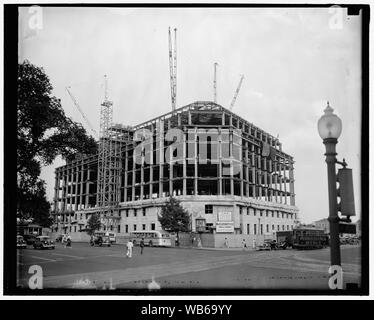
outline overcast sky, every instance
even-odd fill
[[[357,214],[361,212],[360,189],[361,76],[361,16],[346,16],[346,11],[310,8],[288,9],[272,8],[220,8],[214,9],[192,8],[171,9],[165,8],[140,9],[96,8],[42,8],[42,22],[34,20],[37,14],[24,7],[20,12],[19,60],[28,59],[31,63],[44,68],[54,88],[54,95],[61,99],[66,114],[89,129],[65,90],[68,85],[92,125],[99,131],[100,103],[104,97],[103,75],[108,74],[110,99],[114,101],[114,121],[131,126],[171,111],[168,54],[168,27],[177,28],[178,69],[177,74],[177,107],[201,100],[213,100],[213,63],[218,62],[217,102],[228,109],[242,73],[245,77],[233,111],[245,119],[280,139],[283,144],[283,150],[295,158],[295,180],[296,204],[300,210],[300,218],[305,223],[328,217],[327,171],[324,159],[324,146],[317,130],[317,122],[328,102],[343,121],[343,130],[336,150],[341,161],[344,156],[353,171]],[[48,199],[53,200],[54,168],[64,163],[58,159],[53,165],[43,170],[42,178],[46,180]],[[42,29],[29,29],[39,25]]]

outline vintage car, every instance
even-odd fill
[[[91,246],[96,246],[94,245],[102,246],[106,246],[110,247],[111,246],[111,242],[109,236],[103,236],[99,235],[101,236],[95,236],[91,238],[90,243]]]
[[[24,236],[18,235],[17,236],[17,249],[20,249],[27,248],[27,245],[23,237]]]
[[[258,245],[256,248],[257,251],[263,251],[263,250],[267,251],[270,250],[268,251],[272,250],[270,242],[264,242],[263,245]]]
[[[55,247],[54,242],[49,238],[51,237],[45,236],[38,236],[35,241],[33,245],[34,249],[55,249]]]
[[[26,234],[28,235],[24,235],[24,239],[27,245],[33,245],[37,237],[37,235],[31,234]]]
[[[274,250],[278,249],[278,245],[276,240],[268,239],[267,238],[264,242],[264,244],[267,244],[265,245],[270,246],[271,251],[272,250]]]

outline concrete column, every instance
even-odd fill
[[[73,196],[72,197],[73,188],[73,179],[74,175],[73,173],[73,169],[71,169],[70,174],[70,190],[69,205],[69,210],[72,210],[73,200],[72,202]]]
[[[283,190],[282,185],[282,165],[283,164],[279,163],[278,171],[278,175],[279,181],[278,180],[279,186],[279,197],[280,203],[283,203],[282,194]]]
[[[243,148],[242,139],[241,142],[241,146],[239,150],[240,168],[240,176],[239,174],[240,180],[240,196],[242,197],[244,196],[243,183],[243,155],[242,157]]]
[[[135,158],[135,151],[133,148],[133,166],[132,170],[133,174],[132,175],[132,201],[135,201],[135,188],[136,178],[136,174],[135,167],[136,169],[135,161],[136,163]]]
[[[231,196],[234,196],[234,190],[233,171],[233,162],[230,158],[230,192]],[[233,154],[233,142],[234,140],[233,136],[233,132],[231,128],[230,127],[229,142],[230,156],[234,155]],[[232,126],[232,121],[233,117],[231,113],[230,118],[230,126]]]
[[[153,155],[153,137],[154,127],[152,123],[151,130],[152,134],[151,138],[150,151],[150,168],[149,173],[150,171],[149,188],[149,199],[152,199],[153,189],[153,166],[154,162]]]
[[[198,148],[197,134],[197,130],[195,127],[195,139],[194,137],[195,145],[195,156],[194,161],[195,169],[194,186],[194,195],[198,195],[198,160],[197,162],[198,156],[199,156],[197,152]]]
[[[140,200],[143,200],[144,194],[144,154],[142,157],[142,164],[140,170],[141,174],[140,189]]]
[[[65,169],[64,168],[62,174],[63,179],[62,192],[62,200],[63,204],[62,207],[62,211],[65,211],[67,208],[67,170]]]
[[[290,203],[291,205],[295,205],[295,198],[294,181],[294,172],[293,163],[291,159],[290,168],[290,190],[291,196]]]
[[[234,186],[233,171],[233,162],[234,161],[230,160],[230,186],[231,196],[234,196]]]
[[[124,185],[124,200],[126,203],[127,199],[127,194],[128,178],[128,151],[126,146],[125,155],[125,168]]]
[[[74,184],[75,188],[75,197],[74,210],[77,211],[78,209],[78,185],[80,184],[79,181],[79,169],[78,171],[79,166],[77,163],[77,166],[75,168],[75,180]]]
[[[182,193],[184,196],[187,195],[187,189],[186,185],[187,181],[186,179],[187,171],[187,162],[186,157],[187,159],[186,148],[186,142],[187,144],[186,137],[187,133],[185,130],[183,133],[183,193]]]
[[[157,138],[159,141],[160,148],[159,157],[159,193],[160,197],[163,197],[163,174],[164,154],[164,123],[162,119],[160,119],[159,122],[159,133]]]
[[[247,165],[246,168],[246,181],[247,179],[246,188],[246,193],[248,198],[249,194],[249,159],[248,155],[249,149],[249,145],[248,141],[244,142],[246,143],[246,156],[245,161]]]
[[[173,157],[171,149],[170,148],[171,153],[169,159],[169,164],[168,162],[169,166],[169,193],[171,197],[173,194],[173,164],[172,159]]]
[[[58,210],[58,199],[59,177],[59,172],[56,168],[55,173],[55,179],[54,196],[54,200],[53,198],[54,204],[54,209],[55,215]]]
[[[259,184],[258,183],[259,189],[259,193],[258,197],[261,201],[262,199],[262,182],[261,184],[262,176],[262,171],[260,170],[258,170]]]
[[[80,210],[84,209],[83,208],[83,199],[84,195],[83,191],[84,181],[84,163],[82,159],[81,169],[80,182],[80,199],[79,197]]]
[[[283,167],[283,171],[284,187],[284,202],[286,205],[288,201],[287,200],[287,186],[286,171],[286,165],[285,163]]]
[[[89,205],[89,199],[90,191],[89,193],[90,189],[89,191],[90,184],[89,182],[90,180],[90,175],[91,171],[89,165],[87,165],[87,178],[86,185],[85,202],[85,207],[86,209]]]

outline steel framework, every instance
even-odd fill
[[[100,135],[98,161],[97,197],[97,204],[102,222],[105,226],[112,225],[116,218],[118,218],[118,208],[120,200],[120,189],[121,183],[120,179],[122,170],[121,150],[124,140],[123,129],[120,125],[113,126],[112,120],[113,118],[113,102],[108,100],[107,89],[107,80],[105,75],[105,95],[103,103],[101,104],[100,121]]]

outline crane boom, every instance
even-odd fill
[[[217,103],[217,68],[216,68],[218,64],[216,61],[214,64],[214,84],[213,82],[214,90],[214,102]]]
[[[174,111],[176,107],[176,92],[177,88],[176,87],[177,83],[176,79],[177,65],[177,57],[176,42],[177,36],[176,38],[176,33],[177,29],[175,27],[174,30],[174,53],[173,50],[172,40],[170,28],[169,26],[168,36],[169,44],[169,58],[170,80],[171,94],[172,110]]]
[[[235,92],[234,96],[230,105],[230,109],[231,111],[234,105],[240,90],[242,84],[243,78],[244,80],[244,75],[241,75],[241,77],[237,88]]]
[[[177,89],[177,80],[176,76],[177,72],[177,30],[178,29],[174,28],[174,67],[173,65],[174,69],[173,77],[174,79],[174,111],[176,107]]]
[[[93,133],[94,133],[95,137],[98,137],[98,133],[97,132],[93,127],[85,115],[83,111],[80,107],[77,101],[74,96],[69,89],[69,87],[66,87],[66,89],[74,104],[85,120],[87,124]]]

